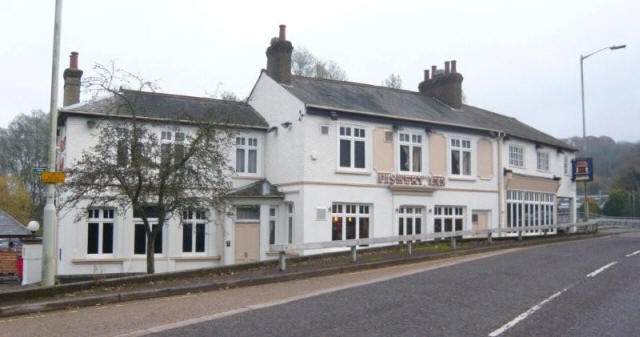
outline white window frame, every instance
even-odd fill
[[[515,144],[509,144],[508,150],[509,160],[509,165],[512,167],[521,168],[525,168],[525,149],[523,145]]]
[[[294,240],[294,235],[295,215],[295,211],[294,204],[292,203],[288,203],[286,204],[287,210],[287,243],[292,244]]]
[[[398,208],[398,235],[417,235],[421,235],[425,233],[426,216],[426,208],[423,206],[407,205],[403,205]],[[411,219],[412,227],[411,234],[408,233],[407,226],[407,219]],[[416,233],[416,219],[420,219],[420,233]]]
[[[368,152],[369,144],[368,146],[369,131],[367,127],[359,125],[339,124],[337,126],[337,168],[338,171],[347,171],[366,172],[368,169]],[[350,143],[350,166],[341,166],[340,158],[341,152],[341,140],[348,140]],[[355,166],[355,141],[362,141],[364,144],[364,166],[361,168]],[[363,132],[365,136],[356,136],[355,133],[359,133]],[[342,129],[344,129],[344,134],[341,134]]]
[[[182,214],[182,227],[186,224],[191,226],[191,249],[188,251],[184,251],[184,243],[183,239],[184,231],[184,227],[181,228],[180,235],[179,237],[181,242],[180,246],[181,246],[180,252],[184,255],[205,255],[208,251],[208,244],[207,235],[209,226],[209,222],[207,216],[206,211],[202,210],[185,210]],[[196,251],[197,228],[198,223],[204,225],[204,249],[201,253]]]
[[[545,151],[537,151],[536,154],[537,170],[547,172],[549,172],[550,168],[550,157],[549,152]]]
[[[106,208],[92,207],[88,209],[87,228],[87,234],[86,247],[85,251],[87,256],[112,256],[115,254],[116,246],[116,213],[114,208]],[[89,223],[98,223],[98,238],[97,253],[88,253],[89,243]],[[103,241],[104,239],[104,224],[109,223],[112,225],[112,253],[104,253]],[[98,217],[93,216],[97,213]]]
[[[269,205],[268,231],[268,241],[270,245],[279,243],[280,241],[278,237],[279,232],[278,219],[279,208],[275,205]],[[273,241],[271,240],[272,234],[273,230]]]
[[[426,136],[422,133],[413,131],[398,131],[397,159],[398,167],[398,172],[417,173],[421,173],[425,171],[424,165]],[[403,170],[401,158],[402,154],[402,146],[409,146],[409,170]],[[419,160],[420,170],[414,170],[413,164],[414,162],[413,154],[415,147],[420,148],[420,156],[421,156]]]
[[[545,225],[551,225],[555,224],[556,218],[556,196],[552,193],[518,190],[508,190],[506,197],[507,207],[506,212],[506,228],[524,228],[532,226]],[[524,230],[525,233],[532,233],[536,234],[542,232],[539,230]],[[551,230],[550,233],[556,232]]]
[[[187,135],[184,131],[179,129],[173,130],[161,130],[160,136],[161,152],[161,157],[164,156],[163,151],[163,145],[168,145],[170,150],[171,157],[169,159],[172,164],[175,164],[174,159],[175,161],[175,145],[181,145],[184,149]],[[176,139],[178,135],[181,135],[180,140]]]
[[[452,233],[462,231],[464,231],[466,226],[466,207],[462,206],[456,206],[436,205],[433,209],[433,229],[434,233]],[[446,231],[445,223],[447,219],[451,219],[451,231]],[[461,230],[456,230],[456,220],[462,219]],[[436,220],[440,220],[441,227],[439,232],[436,229]]]
[[[564,171],[564,175],[568,176],[569,174],[569,157],[568,155],[564,155],[564,164],[563,162],[564,168],[563,166]]]
[[[166,238],[168,234],[167,231],[169,227],[167,222],[165,219],[165,223],[163,226],[162,231],[158,237],[155,238],[162,240],[162,253],[155,253],[154,251],[154,256],[164,256],[168,254],[167,249],[167,242]],[[141,256],[146,254],[146,249],[147,237],[146,239],[147,234],[145,230],[145,253],[141,253],[139,254],[135,253],[135,227],[138,225],[145,225],[142,218],[134,217],[133,220],[133,236],[132,234],[133,242],[133,255],[137,256]],[[152,229],[155,226],[159,226],[158,221],[159,222],[157,217],[149,217],[148,222]]]
[[[471,139],[464,137],[456,136],[448,137],[448,161],[449,167],[448,172],[449,176],[456,177],[462,177],[469,178],[473,177],[474,168],[473,161],[474,145]],[[456,151],[459,153],[459,168],[460,170],[458,174],[453,173],[453,152]],[[469,153],[469,174],[464,174],[464,155],[465,151]],[[468,148],[464,146],[465,143],[468,144]]]
[[[337,241],[352,240],[347,238],[347,217],[355,218],[355,237],[352,239],[360,239],[360,218],[368,218],[368,234],[367,238],[372,238],[373,218],[373,205],[365,203],[346,203],[336,202],[332,203],[331,222],[330,221],[331,237],[331,241]],[[341,227],[341,240],[333,240],[333,222],[337,218],[342,218]]]
[[[252,176],[256,176],[260,174],[260,141],[258,135],[239,135],[235,137],[235,138],[234,169],[235,172],[240,175]],[[255,172],[249,172],[249,151],[255,151],[256,155]],[[243,166],[242,170],[238,170],[238,150],[243,150],[244,152],[242,160],[243,160]]]

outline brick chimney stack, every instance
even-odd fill
[[[64,83],[63,106],[71,105],[80,102],[80,93],[81,79],[83,72],[82,70],[78,69],[78,52],[71,52],[70,57],[70,61],[69,68],[65,69],[64,74],[63,72]]]
[[[286,84],[291,84],[291,59],[293,48],[291,42],[286,40],[286,25],[279,25],[279,36],[272,39],[270,45],[266,51],[267,59],[267,74],[279,83]]]
[[[454,108],[460,108],[462,105],[462,90],[461,85],[463,80],[463,76],[457,72],[457,64],[455,60],[445,62],[445,67],[444,71],[438,70],[436,66],[432,66],[431,71],[431,78],[428,78],[428,71],[425,70],[425,80],[419,84],[419,91],[424,95],[435,98]]]

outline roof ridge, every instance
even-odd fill
[[[291,75],[295,78],[306,79],[317,81],[324,81],[338,83],[357,85],[382,89],[396,91],[406,93],[422,95],[419,91],[413,91],[406,89],[388,87],[381,85],[376,85],[368,83],[357,82],[344,80],[330,79],[324,78],[310,77],[298,75]]]
[[[121,91],[126,92],[137,93],[146,95],[161,96],[177,98],[184,98],[195,99],[205,101],[215,101],[227,103],[233,103],[247,105],[249,104],[245,101],[238,101],[221,99],[217,98],[198,96],[179,94],[167,93],[138,90],[126,89],[122,88]]]

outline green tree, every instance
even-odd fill
[[[13,217],[19,222],[26,225],[30,221],[34,219],[32,216],[32,206],[33,202],[22,181],[19,177],[3,175],[4,176],[0,176],[0,208],[11,215]]]
[[[610,216],[628,216],[630,212],[629,211],[629,193],[622,189],[613,189],[609,194],[608,199],[603,208],[603,214]]]
[[[598,214],[600,213],[600,209],[598,204],[597,201],[593,198],[587,198],[589,206],[589,213],[593,215],[594,214]],[[581,204],[579,208],[578,207],[578,212],[584,212],[584,204],[585,203]]]

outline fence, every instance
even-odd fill
[[[451,248],[456,249],[456,240],[462,237],[476,237],[480,235],[486,235],[487,242],[491,243],[495,234],[505,234],[506,237],[517,237],[521,241],[523,234],[535,232],[539,235],[553,234],[556,230],[572,231],[579,228],[595,228],[598,226],[620,226],[640,228],[640,219],[625,219],[603,218],[580,223],[571,223],[551,225],[498,228],[431,233],[359,239],[353,239],[336,241],[316,242],[293,244],[280,244],[270,245],[270,253],[277,253],[279,260],[279,269],[282,271],[286,270],[286,251],[299,251],[332,248],[350,248],[352,261],[356,263],[357,257],[356,247],[360,246],[378,244],[389,244],[401,242],[407,242],[407,254],[412,255],[412,241],[426,241],[436,239],[451,239]]]

